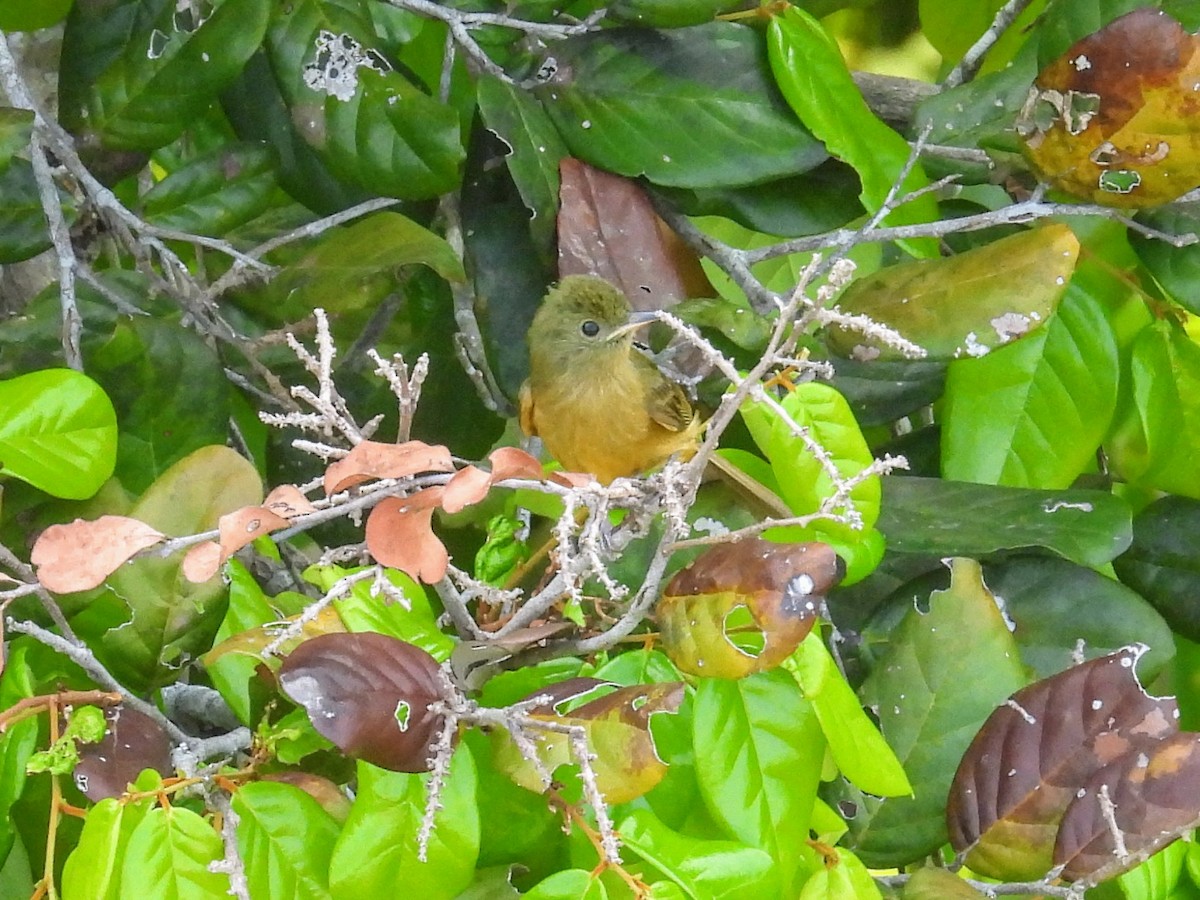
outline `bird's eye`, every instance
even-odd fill
[[[593,320],[586,320],[581,324],[580,329],[582,334],[587,337],[594,337],[600,332],[600,326]]]

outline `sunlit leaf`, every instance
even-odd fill
[[[328,866],[339,830],[337,823],[306,793],[293,786],[263,781],[245,785],[234,795],[231,806],[238,817],[237,836],[239,853],[243,862],[250,889],[254,896],[286,896],[302,900],[328,900]]]
[[[146,900],[205,900],[222,895],[229,890],[229,876],[212,871],[208,866],[224,857],[221,837],[205,819],[191,810],[178,806],[151,809],[133,830],[125,849],[121,877],[122,885],[136,885],[137,896]]]

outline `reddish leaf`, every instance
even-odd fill
[[[285,694],[305,708],[315,729],[348,755],[387,769],[406,772],[428,771],[432,750],[444,723],[444,717],[430,712],[427,706],[442,697],[438,663],[422,649],[386,635],[371,632],[323,635],[301,643],[284,661],[277,676]]]
[[[1077,666],[1018,691],[989,717],[961,761],[950,792],[946,821],[954,848],[968,852],[967,863],[974,871],[1005,880],[1037,879],[1054,865],[1056,836],[1064,815],[1077,800],[1088,800],[1088,786],[1097,772],[1143,753],[1151,760],[1178,731],[1175,699],[1150,697],[1137,681],[1133,666],[1145,648],[1129,647]]]
[[[430,584],[438,582],[445,575],[449,561],[447,551],[432,529],[432,516],[444,493],[443,487],[436,487],[420,491],[407,498],[388,498],[377,504],[368,517],[365,532],[367,548],[379,564],[401,570],[413,578]]]
[[[1037,170],[1056,187],[1109,206],[1136,207],[1167,203],[1200,184],[1200,92],[1200,47],[1195,36],[1187,34],[1176,20],[1160,10],[1141,8],[1118,18],[1096,33],[1081,40],[1039,74],[1018,123],[1018,131],[1026,140],[1026,153]]]
[[[313,512],[317,509],[295,485],[285,484],[276,487],[269,493],[262,503],[262,507],[275,514],[285,519],[290,519]]]
[[[430,445],[415,440],[400,444],[393,444],[365,441],[354,447],[346,456],[330,465],[326,471],[323,485],[327,496],[375,478],[401,478],[424,472],[453,472],[453,463],[448,449],[441,445]]]
[[[493,483],[512,478],[523,478],[539,480],[543,477],[542,465],[538,459],[522,449],[515,447],[501,447],[491,452],[488,458],[492,465],[492,477]]]
[[[560,277],[575,274],[594,274],[621,288],[635,310],[663,309],[686,297],[707,297],[715,295],[695,256],[656,214],[644,190],[635,181],[600,170],[574,158],[564,158],[560,164],[561,183],[558,228]]]
[[[163,534],[140,521],[122,516],[103,516],[93,521],[78,519],[69,524],[52,525],[43,531],[32,548],[31,560],[38,569],[37,576],[40,583],[49,590],[58,593],[69,593],[95,588],[138,552],[163,540]]]
[[[138,710],[119,705],[105,711],[108,729],[104,737],[98,744],[79,744],[79,761],[73,772],[74,783],[87,798],[96,802],[107,798],[119,797],[144,769],[151,768],[166,776],[175,774],[171,756],[171,741],[161,724]]]
[[[205,542],[196,545],[189,549],[183,558],[181,570],[188,581],[197,584],[207,581],[218,573],[226,558],[220,545],[215,542]]]
[[[774,667],[791,654],[814,626],[821,599],[840,577],[841,567],[833,548],[821,543],[776,543],[755,538],[714,546],[677,574],[668,585],[656,611],[664,651],[680,669],[691,674],[730,678],[739,678]]]
[[[443,508],[449,513],[456,513],[468,506],[479,502],[487,496],[493,480],[491,474],[471,465],[461,469],[446,483],[442,504]]]

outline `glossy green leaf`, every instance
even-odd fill
[[[806,840],[826,745],[813,706],[804,700],[794,680],[785,672],[775,670],[739,680],[701,679],[694,699],[693,740],[697,778],[708,811],[729,833],[744,843],[768,852],[778,865],[783,885],[789,885],[804,861],[798,850]]]
[[[1196,602],[1200,585],[1200,551],[1194,539],[1200,520],[1200,501],[1169,495],[1157,500],[1141,511],[1133,520],[1133,543],[1127,551],[1113,561],[1113,567],[1120,578],[1153,604],[1175,631],[1193,641],[1200,640],[1200,609]]]
[[[826,159],[825,152],[793,115],[769,77],[758,35],[748,27],[721,22],[663,32],[629,28],[608,29],[557,43],[553,48],[554,74],[536,91],[574,156],[607,170],[632,177],[643,175],[656,184],[692,188],[745,185],[807,171]]]
[[[892,551],[939,556],[976,556],[1020,548],[1042,548],[1085,566],[1101,566],[1126,550],[1132,538],[1131,511],[1125,501],[1106,492],[1091,490],[1040,491],[911,477],[885,477],[879,525]]]
[[[209,866],[225,856],[221,836],[201,816],[183,807],[173,806],[150,810],[129,836],[121,866],[121,883],[127,886],[136,885],[136,896],[144,900],[214,900],[225,895],[229,888],[229,876],[210,871]]]
[[[56,24],[65,17],[74,0],[0,0],[0,31],[32,31]]]
[[[11,724],[0,738],[0,855],[5,854],[12,845],[15,833],[9,813],[13,805],[21,796],[25,787],[27,775],[27,763],[37,748],[39,727],[37,720],[31,718]]]
[[[865,362],[847,359],[831,360],[835,373],[830,382],[848,401],[855,418],[861,426],[888,424],[931,404],[941,397],[944,392],[946,365],[938,362],[918,361],[893,362],[884,360]]]
[[[112,798],[100,801],[88,811],[79,842],[68,858],[63,871],[61,888],[65,897],[85,897],[97,900],[122,900],[122,866],[131,836],[153,807],[153,802],[148,799],[126,805]]]
[[[0,175],[0,264],[8,264],[22,261],[35,256],[52,246],[47,223],[31,164],[26,160],[18,158],[12,161]]]
[[[1068,488],[1092,462],[1116,408],[1119,366],[1117,340],[1103,304],[1073,280],[1064,299],[1048,322],[1027,337],[982,358],[952,362],[948,370],[942,440],[942,474],[946,479],[1047,489]]]
[[[378,195],[412,199],[433,198],[457,185],[464,155],[457,112],[422,92],[394,68],[374,46],[377,40],[365,3],[360,0],[301,0],[275,9],[265,45],[284,100],[302,137],[339,179]]]
[[[951,561],[951,588],[930,594],[927,613],[913,607],[893,635],[887,652],[876,664],[861,689],[862,700],[878,713],[882,734],[903,764],[915,795],[880,799],[865,796],[851,801],[859,805],[856,815],[848,816],[852,848],[872,868],[902,864],[930,853],[947,841],[944,807],[955,769],[973,736],[998,703],[1027,682],[1015,641],[991,592],[984,586],[978,562],[960,558]]]
[[[124,565],[106,581],[112,597],[128,610],[129,622],[106,632],[102,638],[105,658],[126,684],[147,685],[173,680],[176,668],[188,659],[208,649],[224,612],[225,587],[218,576],[198,585],[190,582],[181,574],[182,556],[164,558],[144,557]],[[153,483],[128,515],[170,536],[189,535],[215,528],[219,517],[240,507],[260,503],[263,494],[255,468],[236,452],[223,446],[211,446],[199,449],[173,465]]]
[[[229,561],[226,569],[230,581],[228,610],[213,640],[214,648],[227,638],[278,619],[278,614],[268,601],[261,587],[242,563],[235,558]],[[204,666],[213,684],[241,722],[247,725],[251,724],[256,694],[254,685],[259,658],[249,653],[225,653],[213,660],[205,659]]]
[[[852,852],[838,848],[836,864],[822,867],[807,881],[799,895],[799,900],[882,900],[882,894],[867,868]]]
[[[888,267],[853,282],[837,301],[842,311],[867,317],[898,332],[901,336],[923,348],[929,360],[978,357],[1038,330],[1054,311],[1075,267],[1080,242],[1068,227],[1057,224],[1011,235],[944,259],[917,260]],[[837,352],[861,360],[905,358],[899,351],[852,329],[829,329],[828,341]]]
[[[1194,289],[1200,276],[1200,243],[1178,248],[1165,241],[1155,239],[1130,231],[1130,243],[1143,264],[1160,287],[1177,303],[1192,313],[1200,313],[1200,294]],[[1144,218],[1147,225],[1174,234],[1184,234],[1200,230],[1200,203],[1177,203],[1145,213]]]
[[[862,182],[861,200],[868,211],[879,211],[910,158],[910,149],[905,139],[878,120],[867,106],[852,79],[836,43],[814,17],[795,7],[788,7],[780,14],[772,17],[768,30],[769,56],[774,77],[796,114],[826,146],[832,155],[850,164],[859,174]],[[939,213],[933,195],[927,193],[900,206],[885,219],[886,224],[899,225],[936,221]],[[903,179],[900,197],[929,184],[918,162]],[[902,243],[912,254],[922,257],[937,257],[938,249],[934,239],[914,239]]]
[[[90,144],[114,150],[152,150],[173,141],[215,100],[219,92],[233,81],[264,38],[271,3],[267,0],[215,0],[204,9],[212,14],[203,17],[191,11],[177,13],[175,4],[156,0],[126,0],[102,11],[81,3],[68,21],[63,58],[61,112],[64,124]],[[94,18],[110,18],[104,27],[93,29]]]
[[[776,865],[768,854],[761,850],[730,841],[703,840],[671,830],[649,810],[638,809],[616,825],[624,847],[635,853],[665,876],[681,886],[689,896],[720,898],[724,900],[750,900],[778,896],[780,888]]]
[[[30,110],[4,106],[0,108],[0,175],[7,171],[14,157],[29,150],[34,122],[34,112]]]
[[[309,794],[292,785],[263,781],[245,785],[233,796],[232,807],[239,818],[237,832],[238,846],[252,896],[284,896],[298,900],[326,900],[331,896],[328,889],[329,862],[339,830],[337,823]]]
[[[228,435],[230,408],[222,361],[210,344],[189,328],[157,318],[139,317],[120,321],[108,342],[87,357],[89,371],[109,394],[116,409],[120,426],[115,473],[127,490],[139,494],[174,463],[203,446],[223,443]]]
[[[0,474],[21,479],[54,496],[81,500],[93,495],[111,474],[115,463],[117,428],[114,407],[101,388],[88,376],[66,369],[49,369],[0,382]]]
[[[812,632],[785,666],[793,673],[805,697],[813,706],[835,762],[842,775],[864,792],[883,797],[903,796],[912,793],[912,788],[901,764],[863,708],[853,690],[837,667],[819,633]]]
[[[279,192],[274,172],[275,160],[271,149],[260,144],[232,143],[199,157],[171,173],[143,196],[145,219],[156,225],[196,234],[222,236],[265,212]]]
[[[1142,331],[1132,347],[1130,389],[1118,411],[1116,426],[1107,446],[1113,469],[1126,479],[1140,486],[1200,499],[1200,467],[1194,463],[1200,456],[1200,347],[1184,333],[1166,321],[1159,321]]]
[[[441,807],[434,824],[426,863],[417,860],[417,834],[425,810],[427,776],[388,772],[364,763],[358,764],[359,782],[354,804],[336,844],[329,870],[330,891],[335,900],[356,900],[369,896],[389,897],[399,884],[414,897],[450,900],[471,883],[478,851],[480,826],[476,798],[476,775],[470,752],[461,747],[456,751],[441,797]]]

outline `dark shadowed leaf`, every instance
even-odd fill
[[[275,153],[263,144],[231,142],[222,148],[199,157],[178,168],[148,191],[143,198],[145,216],[151,223],[192,233],[220,236],[250,221],[265,211],[280,192],[275,175]]]
[[[419,772],[428,770],[432,748],[443,727],[444,717],[428,711],[429,704],[443,697],[437,662],[422,649],[376,632],[352,634],[328,634],[307,640],[289,654],[279,670],[279,681],[286,695],[305,708],[314,727],[346,754],[394,771]]]
[[[74,767],[73,782],[84,795],[94,802],[107,798],[120,796],[144,769],[154,769],[164,777],[175,774],[171,758],[172,743],[163,726],[140,711],[124,706],[117,706],[106,711],[107,730],[103,739],[98,744],[82,744],[79,748],[80,762]]]
[[[636,310],[661,309],[687,297],[711,296],[714,292],[695,256],[655,213],[643,188],[632,180],[609,173],[570,157],[561,160],[561,201],[558,214],[558,249],[559,275],[586,274],[597,275],[620,287]]]
[[[967,864],[975,871],[997,878],[1018,880],[1040,878],[1056,863],[1055,842],[1063,816],[1076,801],[1094,803],[1099,784],[1092,784],[1093,775],[1131,754],[1135,766],[1140,754],[1150,760],[1179,732],[1175,699],[1150,697],[1140,685],[1133,668],[1144,649],[1131,647],[1085,663],[1020,690],[995,710],[972,741],[956,772],[946,813],[951,841],[957,850],[967,852]],[[1074,842],[1069,852],[1076,853],[1082,845]]]
[[[1084,565],[1102,565],[1128,548],[1132,533],[1130,509],[1124,501],[1106,492],[1091,490],[1042,491],[910,477],[884,477],[884,494],[878,526],[888,539],[889,550],[934,555],[985,555],[1001,550],[1038,547]]]
[[[715,677],[738,678],[776,666],[794,650],[814,626],[822,599],[839,578],[842,567],[832,548],[822,543],[776,543],[755,538],[713,546],[672,578],[656,608],[663,649],[679,669],[691,674]]]
[[[1119,577],[1154,605],[1175,631],[1194,641],[1200,639],[1200,549],[1196,546],[1195,536],[1200,528],[1200,501],[1176,496],[1165,496],[1155,501],[1140,512],[1133,520],[1133,542],[1128,551],[1115,559],[1113,565]]]
[[[745,185],[806,171],[827,159],[825,151],[793,115],[771,79],[760,36],[748,27],[723,22],[662,32],[629,28],[608,29],[557,43],[553,48],[555,74],[537,92],[574,155],[609,171],[634,177],[644,175],[657,184],[692,188]]]

